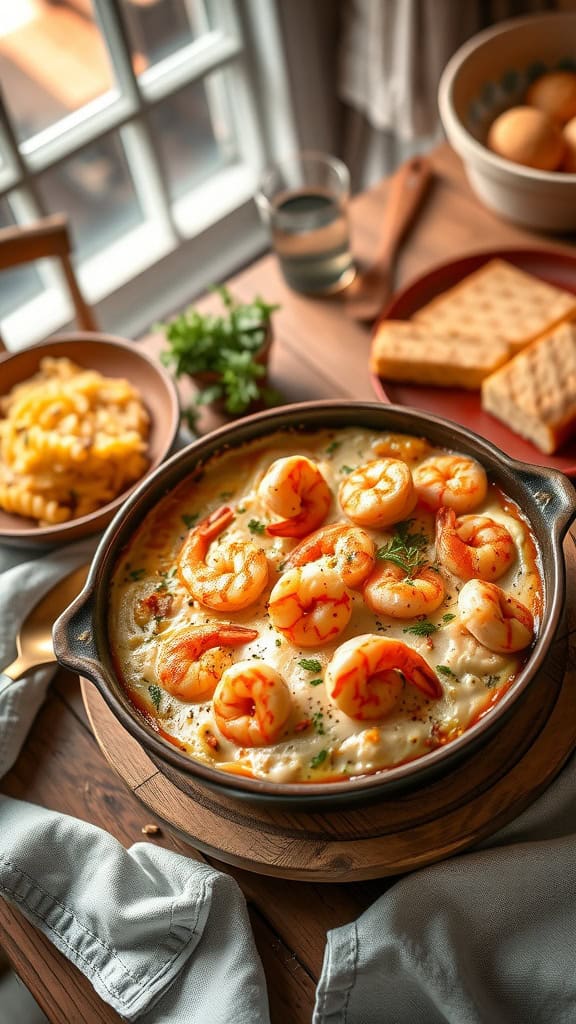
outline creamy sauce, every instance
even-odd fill
[[[335,496],[325,522],[347,521],[337,502],[338,485],[352,469],[381,456],[374,450],[383,434],[359,427],[308,433],[279,433],[217,456],[177,486],[147,515],[116,566],[111,594],[108,630],[119,675],[134,705],[168,738],[193,758],[217,768],[284,783],[329,781],[378,771],[415,759],[458,736],[497,702],[529,655],[526,651],[511,655],[496,654],[480,644],[459,622],[457,600],[463,582],[440,565],[436,566],[447,586],[443,604],[429,616],[400,620],[374,614],[365,604],[361,591],[352,590],[352,616],[339,637],[317,648],[297,648],[270,623],[266,603],[296,540],[269,536],[263,527],[277,519],[258,497],[257,485],[273,460],[293,453],[314,459]],[[181,701],[159,686],[158,663],[164,645],[185,627],[224,621],[251,627],[258,631],[257,639],[226,651],[228,663],[259,658],[280,673],[291,692],[291,712],[278,742],[270,746],[240,747],[219,732],[210,698],[197,703]],[[405,685],[399,703],[386,717],[376,721],[358,721],[347,716],[330,700],[323,682],[327,666],[337,646],[362,633],[394,638],[413,647],[436,673],[443,689],[441,698],[429,701],[415,686]],[[221,538],[228,540],[250,540],[265,550],[270,570],[269,582],[258,601],[242,611],[220,615],[194,601],[177,576],[178,555],[189,528],[223,504],[232,507],[236,516]],[[538,623],[543,598],[536,545],[529,526],[515,504],[490,483],[486,498],[472,513],[487,516],[506,526],[513,538],[517,556],[497,585],[529,607]],[[421,554],[435,565],[434,512],[419,504],[410,516],[412,531],[425,532],[429,542]],[[367,529],[379,549],[392,539],[397,527]],[[418,457],[409,460],[411,470],[425,457],[447,453],[434,447]],[[142,617],[142,601],[151,597],[155,614]]]

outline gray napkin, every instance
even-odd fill
[[[126,1018],[166,1024],[185,1021],[189,1024],[267,1024],[269,1017],[265,979],[255,946],[243,895],[233,879],[199,862],[143,842],[126,850],[107,833],[83,821],[6,797],[0,797],[0,894],[14,903],[89,979],[100,996]],[[91,539],[42,556],[9,550],[0,550],[0,667],[5,666],[16,656],[14,638],[21,621],[52,584],[91,557],[96,541]],[[0,675],[0,777],[9,769],[17,757],[32,722],[43,701],[54,669],[45,667],[15,684]]]
[[[527,811],[472,852],[434,865],[402,878],[356,921],[329,933],[321,978],[317,990],[313,1024],[574,1024],[576,1018],[576,759],[574,755],[557,780]]]

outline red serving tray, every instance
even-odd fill
[[[576,477],[576,436],[568,440],[560,450],[552,455],[544,454],[530,442],[509,430],[505,425],[481,409],[479,393],[458,389],[436,388],[386,381],[373,374],[372,381],[376,395],[384,402],[391,402],[438,415],[469,428],[494,443],[504,452],[524,462],[547,466],[561,470],[568,476]],[[576,255],[543,249],[513,249],[484,251],[437,266],[395,294],[375,325],[384,319],[406,320],[432,299],[456,284],[490,260],[496,258],[505,260],[519,268],[549,283],[576,294]]]

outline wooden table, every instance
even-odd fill
[[[76,677],[59,671],[18,762],[2,784],[2,792],[85,819],[111,832],[125,847],[143,839],[141,830],[148,820],[147,811],[127,790],[103,758],[89,728]],[[247,898],[256,941],[266,972],[273,1022],[308,1023],[324,952],[326,931],[353,920],[389,886],[390,880],[342,885],[301,883],[265,877],[213,862],[236,878]],[[271,383],[281,391],[286,402],[323,398],[375,399],[368,370],[369,330],[348,320],[337,300],[313,300],[294,294],[283,284],[275,258],[267,254],[229,282],[236,295],[249,300],[257,293],[283,307],[275,316],[276,339],[271,359]],[[573,250],[573,239],[562,244],[524,232],[498,219],[480,206],[467,184],[459,161],[446,145],[432,153],[436,179],[429,198],[399,257],[396,284],[402,284],[437,263],[483,248],[545,245]],[[101,1001],[87,981],[14,907],[0,901],[0,945],[51,1021],[68,1024],[71,1020],[104,1023],[121,1019]],[[353,245],[358,258],[368,260],[376,247],[382,209],[387,195],[386,181],[353,202]],[[180,840],[165,834],[148,840],[192,856],[200,856]],[[142,340],[148,351],[157,352],[162,344],[157,335]],[[216,419],[206,414],[200,425],[204,430],[216,424]]]

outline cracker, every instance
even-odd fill
[[[483,340],[500,337],[510,344],[513,353],[519,351],[559,323],[576,315],[576,295],[551,285],[500,259],[493,259],[464,279],[457,285],[438,296],[416,313],[413,319],[418,323],[442,333],[470,334]]]
[[[572,433],[576,432],[576,323],[563,323],[547,335],[529,346],[482,383],[482,407],[517,433],[529,440],[544,453],[554,453]]]
[[[391,321],[383,321],[378,327],[373,339],[370,358],[370,369],[384,379],[443,387],[459,387],[473,390],[479,389],[483,380],[505,362],[510,353],[507,343],[495,338],[478,342],[470,336],[446,335],[435,333],[428,328],[410,321]]]

